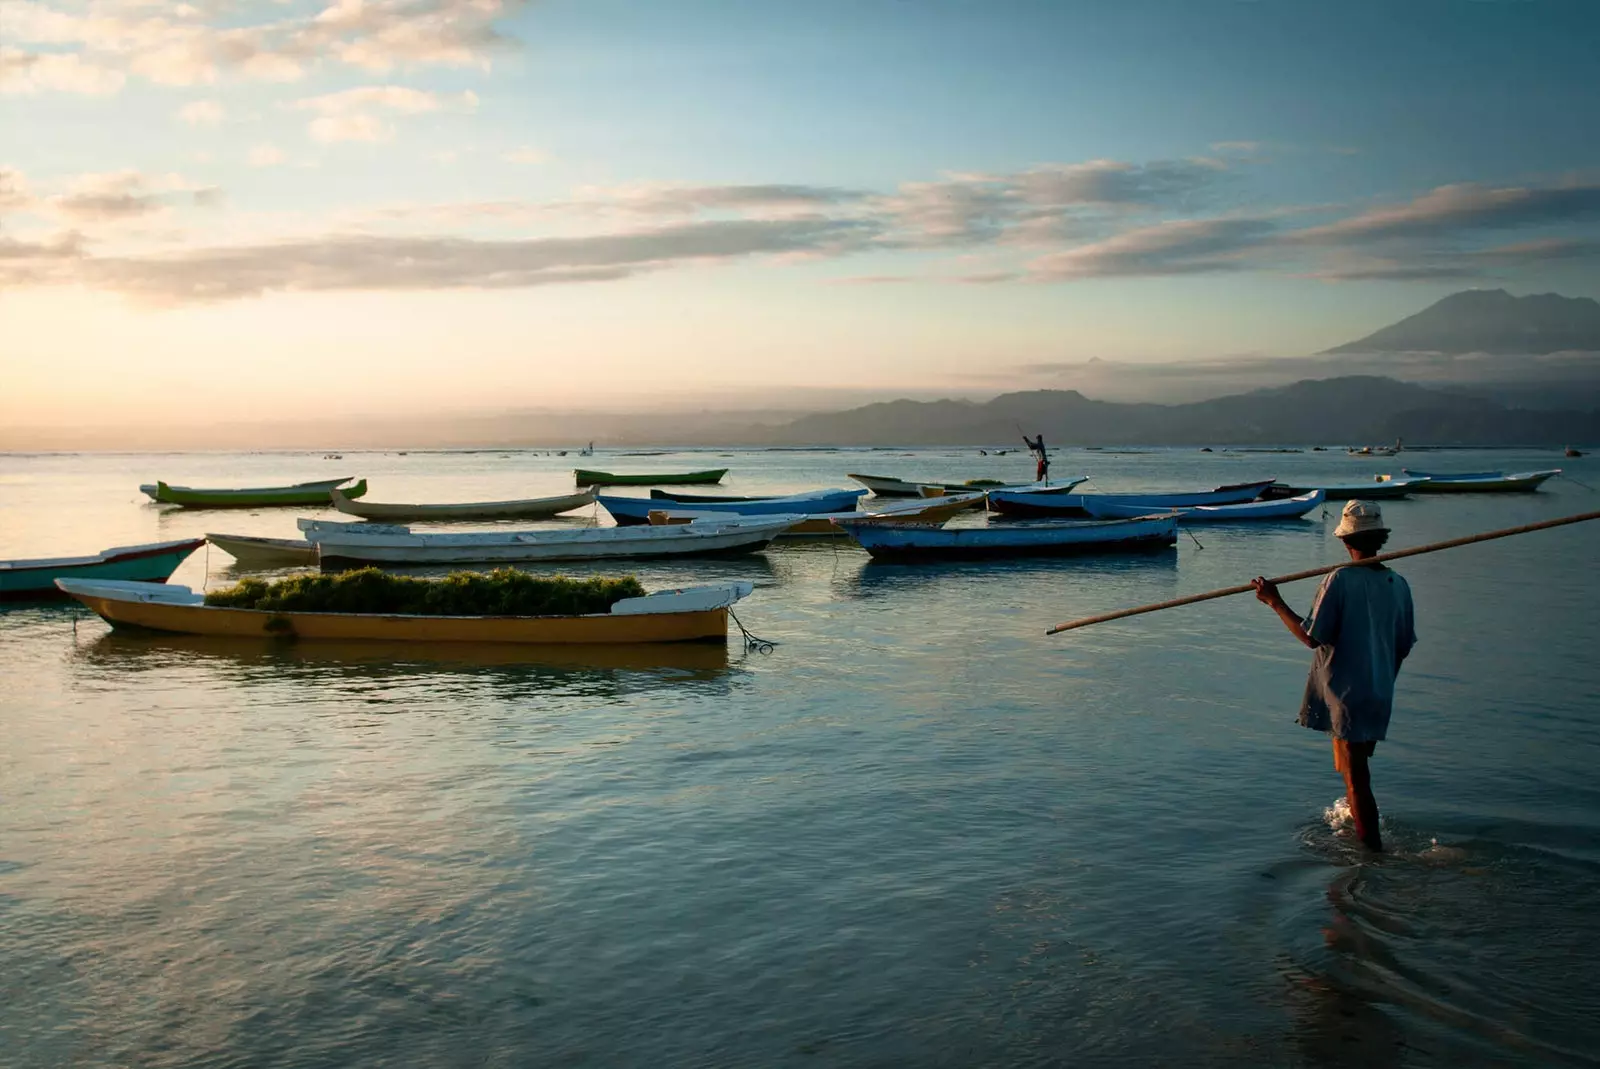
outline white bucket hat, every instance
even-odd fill
[[[1342,538],[1357,533],[1371,531],[1386,531],[1390,529],[1384,524],[1380,507],[1374,503],[1358,500],[1350,500],[1344,506],[1339,524],[1333,532],[1336,537]]]

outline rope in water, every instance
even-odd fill
[[[1584,513],[1383,553],[1359,563],[1365,564],[1378,563],[1583,522],[1600,519],[1600,510]],[[1056,625],[1044,633],[1051,635],[1096,624],[1233,595],[1253,592],[1254,585],[1247,583],[1142,606],[1092,616]],[[1293,573],[1268,580],[1274,584],[1282,584],[1319,576],[1358,563],[1351,561]]]
[[[766,654],[773,652],[777,642],[756,636],[745,627],[730,606],[728,610],[729,615],[742,633],[746,650]]]

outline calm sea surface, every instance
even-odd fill
[[[1402,675],[1392,733],[1373,764],[1391,854],[1363,857],[1331,808],[1343,793],[1324,738],[1293,724],[1309,656],[1253,598],[1235,598],[1047,638],[1044,628],[1066,619],[1340,560],[1331,517],[1205,530],[1165,555],[949,566],[883,566],[847,545],[786,545],[742,560],[638,566],[649,587],[737,576],[758,587],[737,611],[748,628],[779,643],[771,654],[700,648],[623,655],[607,665],[529,662],[516,650],[297,645],[115,635],[75,605],[0,608],[0,1064],[10,1066],[843,1066],[1596,1064],[1600,1035],[1600,524],[1573,527],[1407,561],[1422,642]],[[500,499],[565,491],[574,462],[627,471],[728,465],[730,493],[847,485],[847,471],[943,478],[1029,478],[1031,461],[964,450],[551,455],[537,452],[0,456],[0,558],[56,555],[216,531],[293,536],[296,511],[180,512],[147,505],[136,484],[259,485],[346,474],[368,477],[373,501]],[[1360,480],[1396,464],[1344,455],[1060,451],[1056,474],[1090,473],[1101,490],[1206,486],[1253,477]],[[1536,495],[1425,498],[1383,505],[1401,546],[1598,508],[1600,495],[1561,478]],[[1557,467],[1600,487],[1600,463],[1529,452],[1439,452],[1399,458],[1424,470]],[[174,581],[215,586],[236,577],[227,554],[195,554]],[[1304,611],[1312,584],[1285,588]]]

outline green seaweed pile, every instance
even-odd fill
[[[636,577],[574,579],[560,576],[540,577],[512,569],[498,569],[488,574],[462,571],[437,579],[393,575],[374,567],[330,575],[306,574],[272,582],[248,578],[231,587],[206,593],[205,605],[283,613],[310,612],[453,616],[561,616],[605,613],[618,601],[647,594]]]

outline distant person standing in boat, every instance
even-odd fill
[[[1414,606],[1407,581],[1382,564],[1361,564],[1378,554],[1390,535],[1376,504],[1354,500],[1347,502],[1335,534],[1343,541],[1354,564],[1337,570],[1326,576],[1304,621],[1291,610],[1274,584],[1261,577],[1253,581],[1258,599],[1273,609],[1293,635],[1315,652],[1298,721],[1300,725],[1331,735],[1335,767],[1344,777],[1350,809],[1358,838],[1373,851],[1382,850],[1378,808],[1370,786],[1369,762],[1378,741],[1384,740],[1392,709],[1395,683],[1402,663],[1415,645]]]
[[[1038,433],[1037,440],[1031,440],[1023,433],[1024,444],[1036,455],[1036,481],[1042,482],[1047,479],[1049,468],[1049,461],[1042,433]]]

